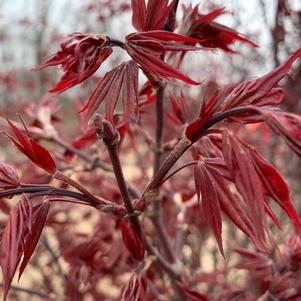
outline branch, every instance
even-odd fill
[[[11,285],[11,289],[14,290],[18,292],[22,292],[30,295],[37,296],[44,299],[51,300],[55,300],[54,298],[49,296],[48,294],[32,289],[20,287],[15,285]],[[1,282],[0,286],[3,287],[3,285]]]
[[[55,187],[48,185],[42,186],[33,184],[32,186],[28,186],[28,183],[26,186],[10,189],[0,191],[0,199],[3,198],[22,194],[27,193],[35,194],[36,197],[39,196],[59,195],[68,197],[82,201],[87,204],[97,209],[102,212],[106,213],[110,213],[116,216],[122,216],[125,214],[125,210],[123,206],[117,205],[103,198],[94,196],[96,198],[92,200],[87,196],[77,192]]]
[[[234,108],[224,112],[218,113],[211,119],[207,122],[207,124],[203,127],[194,135],[199,138],[193,142],[185,137],[181,138],[173,150],[169,154],[166,158],[162,163],[159,169],[146,187],[144,191],[142,196],[145,200],[147,204],[152,200],[154,191],[159,187],[161,183],[165,176],[178,160],[192,144],[198,141],[205,134],[207,130],[215,124],[231,116],[239,114],[253,113],[254,114],[259,113],[255,106],[246,106]]]

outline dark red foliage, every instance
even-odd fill
[[[100,66],[107,57],[113,52],[109,42],[105,36],[101,35],[91,35],[79,33],[75,33],[69,36],[71,38],[61,44],[61,49],[57,53],[53,55],[44,62],[31,70],[36,71],[53,66],[61,66],[64,72],[64,74],[59,83],[48,92],[55,93],[60,93],[80,83],[93,74]]]
[[[178,282],[179,286],[184,293],[186,297],[189,301],[207,301],[209,300],[207,296],[206,295],[195,290],[193,290],[187,287],[187,286],[180,282]]]
[[[193,142],[197,141],[200,137],[200,133],[202,133],[203,128],[204,128],[215,112],[219,95],[217,91],[216,93],[215,93],[211,96],[207,102],[202,104],[200,112],[198,118],[194,121],[189,124],[185,130],[185,134],[188,139]]]
[[[23,155],[48,174],[15,156],[2,154],[10,164],[0,162],[0,261],[2,272],[3,299],[7,300],[10,287],[19,301],[19,292],[49,300],[74,301],[98,300],[147,301],[242,301],[301,300],[301,224],[298,199],[300,170],[296,156],[286,158],[287,147],[274,138],[276,133],[301,158],[301,116],[283,110],[299,100],[300,66],[291,68],[301,55],[300,48],[282,64],[278,63],[278,49],[273,41],[273,59],[278,67],[259,78],[246,80],[248,72],[235,73],[229,66],[226,73],[210,56],[210,63],[197,70],[194,62],[184,59],[186,52],[202,50],[203,62],[208,58],[208,50],[215,56],[218,48],[226,53],[239,53],[231,47],[236,41],[252,47],[258,46],[243,35],[215,21],[227,11],[207,2],[208,13],[201,13],[198,6],[183,6],[183,19],[177,20],[179,0],[134,0],[130,2],[102,0],[97,5],[93,1],[85,5],[85,14],[96,17],[98,28],[108,29],[118,23],[115,18],[131,9],[133,26],[137,29],[120,40],[110,35],[74,33],[61,45],[60,50],[34,69],[39,70],[60,65],[64,73],[60,81],[48,92],[60,93],[90,78],[95,87],[91,95],[89,85],[81,85],[77,95],[60,106],[56,98],[44,96],[29,104],[28,99],[53,81],[45,72],[37,79],[30,79],[18,86],[19,76],[23,81],[24,73],[0,72],[0,81],[8,85],[4,91],[20,91],[19,103],[5,102],[4,117],[18,111],[27,115],[29,125],[13,123],[9,118],[1,131]],[[282,14],[301,21],[300,12],[293,14],[289,5],[279,1],[275,17],[275,40],[286,42],[278,28],[284,29],[287,20],[278,18]],[[28,266],[42,273],[40,279],[29,281],[30,288],[13,286],[12,281],[19,266],[19,279]],[[251,66],[256,53],[241,57],[242,65]],[[101,66],[107,68],[100,79],[93,75]],[[290,71],[293,76],[283,86],[281,81]],[[293,44],[282,48],[281,54],[298,46]],[[42,27],[37,37],[43,38],[47,28]],[[287,165],[297,165],[292,176]],[[238,74],[242,79],[241,84],[232,82]],[[202,85],[189,77],[204,78]],[[25,85],[31,92],[23,96]],[[83,30],[92,30],[87,22]],[[38,143],[49,145],[49,151]],[[181,66],[190,73],[182,74]],[[41,22],[44,27],[47,23],[46,17]],[[118,48],[111,60],[114,46]],[[47,54],[49,49],[38,49]],[[212,244],[212,235],[218,243]],[[52,45],[58,39],[53,36]]]
[[[119,223],[119,227],[120,227],[123,240],[126,247],[129,251],[135,260],[141,261],[144,257],[145,251],[145,245],[141,236],[141,235],[136,229],[132,222],[125,220],[121,220]]]
[[[128,53],[140,66],[146,74],[149,74],[160,80],[166,81],[170,82],[172,77],[193,85],[198,85],[199,83],[193,80],[168,64],[162,61],[160,57],[167,51],[192,51],[200,49],[196,47],[184,45],[183,43],[196,43],[198,40],[170,32],[162,31],[151,31],[147,32],[142,32],[130,34],[126,38],[125,48]]]
[[[274,132],[282,137],[290,148],[301,158],[301,117],[298,115],[285,112],[278,110],[273,111],[271,110],[260,110],[260,112],[266,122]]]
[[[12,167],[8,165],[3,162],[0,162],[0,188],[2,189],[6,189],[19,186],[20,182],[20,181],[19,177],[17,173]]]
[[[276,86],[281,79],[287,75],[296,59],[301,56],[301,47],[288,59],[280,66],[276,68],[267,74],[257,79],[253,80],[246,81],[236,86],[226,98],[223,102],[222,107],[223,111],[240,106],[249,105],[255,105],[259,107],[271,106],[275,107],[282,101],[284,94],[283,90]]]
[[[23,124],[26,135],[24,135],[8,118],[7,121],[13,132],[16,138],[16,139],[7,133],[5,131],[5,134],[18,149],[29,159],[34,163],[47,172],[51,174],[55,173],[57,169],[54,161],[52,157],[48,151],[34,140],[30,135],[24,123]]]
[[[145,297],[147,288],[147,284],[143,270],[139,270],[139,271],[133,273],[127,284],[124,286],[120,299],[120,301],[141,301],[145,300]]]
[[[169,16],[172,12],[173,7],[175,6],[176,0],[174,0],[169,4],[169,0],[149,0],[146,7],[145,1],[135,0],[131,0],[133,13],[132,18],[132,22],[135,28],[139,31],[144,31],[159,30],[164,29],[164,26],[168,20]]]
[[[29,199],[24,195],[17,205],[12,208],[9,217],[1,242],[1,266],[3,275],[4,287],[4,293],[3,300],[6,300],[10,286],[18,265],[21,261],[19,279],[23,272],[36,246],[45,223],[49,207],[49,203],[45,202],[33,208]]]
[[[254,47],[258,47],[256,44],[234,30],[228,27],[218,23],[214,21],[217,17],[221,15],[226,13],[225,8],[219,8],[212,11],[207,14],[203,14],[199,13],[199,4],[194,7],[190,6],[183,6],[184,10],[183,15],[184,18],[182,27],[182,32],[186,35],[201,40],[200,44],[206,47],[211,48],[219,48],[227,52],[234,53],[238,52],[228,47],[232,44],[237,41],[241,42],[246,43]]]
[[[183,94],[179,97],[177,99],[174,95],[170,94],[169,95],[169,99],[171,103],[172,112],[166,112],[167,116],[176,124],[180,124],[184,125],[188,120],[189,116],[189,111],[188,104]]]
[[[84,107],[81,111],[84,112],[85,120],[88,121],[105,99],[107,101],[105,111],[106,113],[105,118],[114,124],[114,111],[121,93],[123,97],[123,120],[119,123],[124,123],[128,121],[134,110],[136,104],[137,108],[138,102],[138,66],[134,61],[130,61],[121,65],[107,73],[100,82],[94,91]]]

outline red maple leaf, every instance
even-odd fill
[[[112,53],[112,49],[108,40],[104,35],[94,35],[78,33],[71,34],[69,39],[61,44],[61,50],[36,67],[31,70],[36,71],[52,66],[61,66],[64,72],[65,73],[58,84],[48,92],[55,93],[60,93],[80,83],[93,74],[108,57]]]
[[[54,161],[52,157],[48,151],[34,140],[29,133],[24,123],[23,122],[24,129],[27,135],[24,135],[8,118],[7,120],[8,123],[16,137],[16,139],[7,133],[4,133],[19,150],[29,159],[34,163],[47,172],[51,174],[55,173],[57,169]]]
[[[198,83],[163,61],[160,57],[167,51],[192,51],[199,50],[200,48],[182,44],[185,43],[197,43],[198,40],[181,35],[161,30],[154,31],[133,33],[126,37],[126,42],[124,47],[128,53],[140,66],[145,72],[163,81],[167,81],[171,82],[171,78],[175,78],[183,81],[189,84],[198,85]]]

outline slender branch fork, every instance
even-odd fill
[[[172,277],[177,278],[179,277],[178,273],[175,270],[153,246],[148,240],[141,225],[137,215],[133,206],[130,199],[126,185],[117,149],[117,145],[107,145],[107,147],[111,160],[117,183],[119,187],[121,195],[128,213],[129,218],[134,225],[136,229],[140,234],[146,245],[146,249],[150,255],[155,255],[156,259],[164,270],[172,276]]]
[[[245,106],[243,107],[238,107],[224,112],[218,113],[211,118],[204,127],[199,130],[195,136],[199,138],[195,141],[191,141],[185,137],[181,138],[173,150],[169,154],[166,158],[162,163],[158,171],[157,172],[148,184],[143,193],[143,196],[148,204],[151,200],[151,196],[156,189],[161,185],[162,181],[166,175],[174,165],[185,152],[187,149],[204,135],[208,132],[206,131],[215,124],[229,117],[236,115],[249,113],[254,114],[258,113],[258,109],[252,106]]]

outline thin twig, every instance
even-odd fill
[[[51,257],[53,260],[53,261],[57,267],[58,273],[60,276],[64,278],[65,276],[61,265],[59,261],[59,257],[55,252],[49,242],[45,234],[43,236],[42,234],[41,240],[43,244],[51,256]]]
[[[27,288],[22,287],[14,285],[11,285],[11,289],[16,291],[18,292],[22,292],[27,294],[36,296],[40,297],[44,299],[51,300],[56,300],[55,298],[51,297],[47,294],[33,289]],[[3,285],[4,284],[0,283],[0,286],[3,287]]]
[[[166,176],[161,182],[160,185],[161,185],[167,180],[177,173],[183,169],[192,165],[194,165],[198,163],[198,161],[196,160],[192,161],[191,161],[184,164],[179,167]]]

